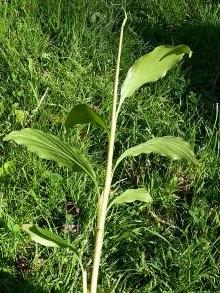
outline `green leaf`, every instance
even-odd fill
[[[16,168],[15,165],[14,161],[6,161],[0,168],[0,177],[3,177],[10,174],[14,172]]]
[[[27,112],[19,109],[15,109],[14,112],[14,114],[16,118],[16,122],[21,124],[22,125],[24,124],[27,114]]]
[[[124,192],[119,196],[114,199],[110,204],[109,209],[112,205],[116,204],[117,205],[124,203],[128,203],[136,201],[140,201],[148,203],[150,203],[152,202],[152,198],[149,193],[148,193],[146,189],[142,188],[138,188],[140,189],[129,189]]]
[[[165,76],[168,70],[169,70],[182,60],[183,56],[187,53],[191,58],[192,52],[188,46],[184,45],[173,46],[171,45],[162,45],[157,47],[152,51],[138,59],[129,70],[125,80],[122,86],[121,92],[120,105],[121,106],[126,97],[129,97],[144,84],[156,81]]]
[[[78,149],[67,144],[62,142],[59,138],[55,136],[36,129],[26,128],[21,130],[12,132],[5,137],[4,140],[8,141],[12,140],[19,144],[26,146],[28,150],[35,153],[40,157],[48,160],[52,160],[58,163],[59,165],[64,166],[71,168],[75,171],[84,172],[91,177],[96,185],[96,178],[95,173],[88,159],[81,154]]]
[[[107,129],[107,125],[103,117],[97,114],[92,108],[85,104],[79,104],[75,106],[74,106],[69,113],[65,122],[65,126],[67,130],[68,129],[76,125],[77,124],[81,124],[92,123],[97,124],[106,130]]]
[[[174,160],[178,160],[183,159],[189,162],[196,164],[198,164],[198,163],[192,150],[190,145],[181,138],[177,137],[167,136],[163,136],[165,137],[156,137],[151,139],[146,142],[130,148],[123,153],[117,160],[115,168],[116,168],[121,161],[126,157],[131,156],[137,156],[144,153],[145,154],[152,153],[157,153],[163,156],[166,156]]]
[[[23,226],[22,224],[22,229],[30,235],[31,239],[35,242],[40,244],[44,246],[50,247],[54,247],[69,248],[75,252],[78,256],[78,254],[74,247],[70,243],[59,236],[55,234],[48,230],[40,228],[39,226],[31,224],[24,224]]]
[[[12,106],[12,113],[15,117],[16,122],[22,125],[23,125],[28,115],[28,112],[20,109],[19,105],[18,103],[14,103]]]

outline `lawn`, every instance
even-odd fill
[[[220,74],[220,1],[184,0],[142,0],[106,1],[34,0],[10,1],[2,0],[0,4],[0,153],[1,157],[0,174],[0,292],[81,292],[82,282],[79,264],[74,254],[67,250],[48,248],[33,243],[20,228],[21,224],[34,223],[52,231],[69,240],[81,254],[90,279],[91,274],[95,235],[96,205],[97,199],[94,186],[86,175],[75,173],[52,162],[40,159],[23,147],[3,141],[4,136],[12,131],[28,127],[36,128],[57,135],[63,140],[76,145],[89,155],[102,186],[104,181],[107,151],[107,136],[101,129],[91,125],[77,126],[66,132],[63,123],[70,109],[79,102],[91,105],[109,121],[120,27],[123,19],[123,4],[128,14],[123,45],[120,76],[122,83],[129,68],[137,58],[161,44],[187,44],[193,51],[192,59],[187,58],[160,81],[144,86],[124,103],[118,125],[115,149],[115,158],[128,148],[155,136],[172,135],[182,137],[192,145],[199,163],[199,168],[180,161],[172,161],[158,155],[144,155],[126,160],[119,166],[113,183],[118,192],[131,188],[146,187],[153,198],[152,205],[136,202],[116,207],[108,214],[99,281],[100,286],[107,292],[116,287],[115,292],[220,292],[219,228],[220,224],[219,202],[220,186],[220,118],[219,114]]]

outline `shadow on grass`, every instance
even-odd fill
[[[34,286],[27,281],[25,280],[21,277],[20,276],[16,277],[8,272],[0,271],[0,288],[1,292],[8,293],[12,293],[16,292],[17,293],[30,293],[28,292],[35,293],[45,293],[49,291],[46,291],[40,287],[38,285]]]

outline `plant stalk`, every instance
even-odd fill
[[[104,190],[98,203],[97,226],[95,248],[93,266],[91,285],[91,293],[96,293],[97,289],[98,276],[102,249],[103,244],[105,223],[108,203],[111,185],[112,180],[113,160],[114,149],[115,139],[117,120],[116,112],[117,108],[118,86],[119,82],[119,75],[122,46],[124,27],[127,20],[127,15],[125,11],[125,17],[122,24],[121,28],[119,44],[117,60],[115,78],[113,99],[112,104],[111,127],[109,144],[108,149],[108,154],[106,174]]]
[[[83,293],[87,293],[88,292],[87,289],[87,273],[84,269],[82,272],[83,284]]]

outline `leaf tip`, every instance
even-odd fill
[[[7,134],[3,139],[3,141],[7,141],[11,140],[10,135],[12,133]]]
[[[21,227],[21,229],[27,232],[27,230],[28,232],[30,228],[33,227],[33,224],[22,224]]]

